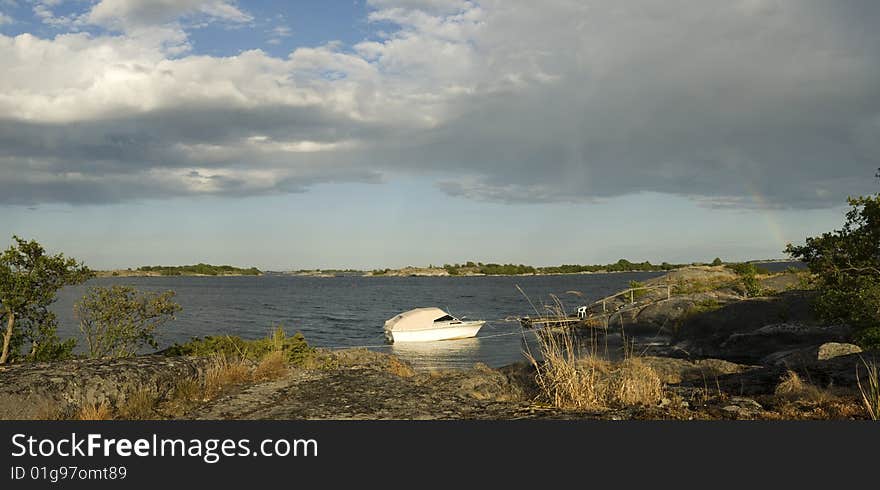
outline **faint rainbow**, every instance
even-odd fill
[[[757,211],[761,216],[765,223],[766,227],[771,239],[775,240],[780,255],[789,242],[785,237],[784,230],[774,212],[772,203],[762,194],[757,186],[752,179],[748,178],[745,181],[746,189],[751,197]]]

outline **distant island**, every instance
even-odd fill
[[[596,265],[565,264],[557,266],[549,266],[539,267],[521,264],[509,264],[487,263],[469,261],[459,264],[430,265],[426,267],[407,266],[395,269],[390,268],[362,271],[351,269],[318,269],[291,271],[282,274],[316,277],[357,276],[382,277],[422,276],[428,277],[447,276],[488,276],[511,275],[548,275],[628,272],[665,272],[695,265],[721,265],[725,263],[719,257],[710,263],[695,262],[684,264],[673,264],[666,262],[654,264],[648,261],[640,262],[632,262],[626,259],[621,259],[612,264]],[[773,262],[771,260],[753,262]]]
[[[215,265],[200,263],[194,265],[172,266],[143,266],[133,270],[132,269],[103,271],[97,271],[98,277],[123,277],[146,276],[258,276],[264,273],[255,267],[245,268],[241,268],[228,265]]]
[[[671,264],[664,262],[659,265],[652,264],[648,261],[636,263],[621,258],[617,263],[602,265],[591,265],[565,264],[557,266],[538,267],[521,264],[509,264],[487,263],[469,261],[462,264],[445,264],[441,266],[430,266],[426,268],[407,267],[400,269],[383,269],[371,271],[365,275],[378,276],[423,275],[428,276],[475,276],[498,275],[522,275],[567,274],[610,272],[657,271],[669,271],[685,266],[684,264]]]
[[[436,265],[431,264],[426,267],[410,266],[394,269],[390,268],[369,270],[351,269],[304,269],[292,271],[263,271],[255,267],[243,268],[227,265],[214,265],[202,263],[193,265],[173,266],[143,266],[136,268],[96,271],[97,277],[145,277],[168,276],[246,276],[277,275],[317,277],[361,276],[366,277],[397,277],[420,276],[424,277],[453,276],[492,276],[581,274],[627,272],[666,272],[692,266],[732,264],[724,262],[717,258],[711,262],[695,262],[683,264],[673,264],[666,262],[659,264],[653,264],[649,261],[637,262],[621,259],[614,263],[601,265],[566,264],[555,266],[543,266],[539,267],[521,264],[505,264],[468,261],[463,263]],[[781,261],[777,259],[748,261],[754,264],[770,263]]]

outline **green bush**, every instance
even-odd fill
[[[727,264],[726,267],[731,270],[738,275],[743,276],[756,275],[758,271],[755,265],[751,263],[739,263]]]
[[[159,293],[143,292],[129,286],[116,285],[111,287],[91,287],[85,296],[74,305],[74,311],[80,325],[80,330],[84,336],[89,350],[89,356],[93,358],[110,357],[128,357],[136,355],[140,347],[148,345],[155,349],[158,345],[155,334],[159,328],[175,318],[175,314],[182,309],[180,305],[173,301],[174,291]]]
[[[634,300],[638,300],[648,294],[648,290],[641,289],[641,290],[632,291],[633,297]],[[633,280],[629,282],[629,288],[633,289],[637,288],[641,288],[645,286],[645,283],[638,281]]]
[[[788,246],[785,251],[793,257],[805,261],[813,275],[818,295],[814,305],[817,315],[829,322],[844,321],[856,328],[856,339],[864,348],[880,348],[880,194],[872,197],[849,198],[851,208],[846,215],[846,220],[842,229],[807,238],[804,246]]]
[[[736,273],[740,278],[740,283],[742,287],[742,292],[748,297],[754,297],[761,296],[763,292],[760,283],[757,278],[757,275],[760,271],[753,263],[737,263],[735,264],[728,264],[727,267]]]
[[[173,356],[186,355],[204,357],[219,355],[226,357],[238,357],[255,361],[259,361],[268,353],[279,350],[284,352],[286,360],[294,365],[301,365],[315,354],[315,349],[309,346],[304,337],[299,331],[289,338],[281,326],[276,326],[271,335],[263,339],[247,340],[237,336],[209,336],[202,338],[194,338],[183,344],[175,344],[165,351],[166,355]]]

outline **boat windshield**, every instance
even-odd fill
[[[453,321],[456,319],[455,318],[449,315],[445,315],[445,316],[435,319],[434,322],[442,322]]]

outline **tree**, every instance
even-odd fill
[[[807,238],[804,246],[793,246],[789,244],[785,251],[793,257],[805,261],[815,276],[818,294],[815,304],[816,311],[823,319],[833,321],[842,320],[852,325],[856,331],[856,340],[866,347],[880,347],[880,194],[870,197],[848,198],[851,208],[846,215],[846,221],[841,229]]]
[[[66,258],[63,254],[47,255],[43,247],[36,241],[27,241],[13,235],[14,244],[0,255],[0,320],[5,321],[5,327],[0,365],[20,356],[20,348],[30,342],[30,358],[34,360],[51,360],[70,355],[75,343],[75,338],[61,343],[56,334],[57,325],[55,316],[47,308],[55,301],[57,291],[64,286],[80,283],[92,276],[91,270],[71,258]]]
[[[711,265],[714,266],[719,266],[723,265],[723,261],[718,257],[717,257],[712,261]]]
[[[173,301],[174,291],[167,291],[163,293],[147,293],[128,286],[92,287],[81,300],[74,305],[74,312],[80,323],[80,329],[84,336],[89,350],[89,356],[93,358],[108,357],[129,357],[135,355],[140,347],[147,345],[156,348],[158,344],[155,336],[157,329],[169,321],[175,319],[174,315],[181,310],[181,306]]]

